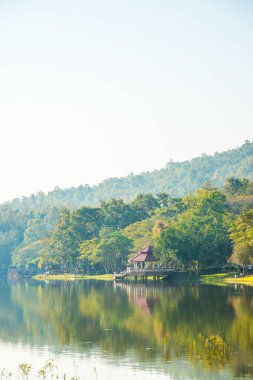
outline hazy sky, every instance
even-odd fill
[[[46,192],[55,186],[68,187],[86,183],[93,184],[111,176],[121,176],[162,167],[171,159],[184,160],[205,153],[212,153],[241,145],[245,139],[253,140],[253,0],[68,0],[0,0],[0,149],[1,171],[0,201],[42,190]]]

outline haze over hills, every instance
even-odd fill
[[[7,205],[14,209],[37,210],[42,210],[51,207],[58,207],[77,208],[83,205],[92,206],[97,206],[101,201],[113,198],[122,198],[126,201],[130,201],[140,193],[150,193],[154,194],[166,192],[175,197],[183,196],[196,190],[202,186],[205,182],[210,181],[212,185],[220,188],[227,177],[247,178],[253,180],[253,142],[249,141],[245,141],[245,143],[240,147],[212,155],[208,155],[204,154],[189,161],[179,162],[170,161],[162,169],[138,174],[129,174],[127,177],[107,179],[99,184],[94,186],[87,185],[65,189],[61,189],[57,187],[52,191],[46,194],[42,192],[27,197],[17,198],[0,206],[1,208]]]
[[[182,163],[170,162],[162,169],[136,175],[132,174],[126,177],[109,179],[96,186],[92,187],[87,185],[63,190],[58,188],[47,194],[41,193],[18,199],[0,205],[0,268],[7,268],[11,263],[18,267],[26,267],[30,265],[37,270],[40,260],[51,251],[52,257],[47,261],[58,259],[63,255],[69,254],[73,261],[80,254],[81,244],[85,254],[90,251],[94,253],[101,242],[112,244],[110,238],[115,239],[114,244],[131,244],[126,238],[132,242],[135,250],[153,239],[153,230],[157,224],[157,231],[166,226],[168,221],[184,211],[187,199],[181,197],[201,188],[208,181],[211,185],[222,189],[222,193],[217,192],[224,202],[227,195],[231,212],[237,214],[253,208],[253,142],[246,141],[241,147],[211,156],[204,155]],[[242,179],[231,179],[236,176]],[[110,198],[124,198],[119,200]]]

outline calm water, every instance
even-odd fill
[[[0,284],[1,293],[0,304],[0,368],[7,368],[14,373],[21,362],[32,363],[33,367],[32,379],[37,378],[36,372],[47,360],[52,358],[60,373],[78,376],[82,379],[115,380],[123,377],[128,380],[137,379],[221,379],[246,378],[253,379],[253,288],[237,286],[223,287],[190,285],[136,284],[119,284],[96,282],[40,283],[32,281],[9,282],[2,280]],[[206,357],[198,354],[191,343],[200,333],[205,336],[215,333],[221,336],[232,350],[229,362],[209,362]]]

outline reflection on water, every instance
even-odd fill
[[[0,340],[1,348],[12,346],[11,352],[18,356],[25,352],[24,347],[33,351],[33,358],[46,352],[61,357],[74,357],[77,361],[84,357],[95,364],[100,363],[106,377],[106,367],[110,368],[110,379],[117,378],[121,373],[129,378],[161,378],[165,375],[172,379],[206,379],[253,378],[253,289],[245,287],[216,287],[189,285],[164,286],[163,284],[119,284],[95,282],[59,282],[46,284],[33,281],[24,281],[12,283],[2,280],[0,284],[1,293],[0,306]],[[200,332],[204,336],[219,334],[232,350],[230,362],[216,367],[198,357],[193,344],[186,344],[194,341]],[[1,368],[5,359],[4,351],[1,357]]]

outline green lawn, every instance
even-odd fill
[[[228,284],[224,281],[230,276],[233,276],[234,274],[235,273],[231,273],[225,272],[227,273],[222,273],[207,275],[201,275],[200,278],[200,282],[204,284],[209,284],[222,286],[226,286]]]
[[[227,278],[225,279],[226,283],[236,283],[248,285],[253,286],[253,275],[247,275],[249,276],[241,277]]]
[[[222,273],[207,275],[200,275],[200,283],[221,286],[226,286],[229,284],[243,284],[253,286],[253,275],[242,277],[238,276],[235,272],[226,272]],[[63,281],[86,280],[92,280],[113,281],[115,277],[111,274],[95,275],[83,275],[67,274],[63,274],[49,275],[43,274],[32,277],[35,279],[38,280],[50,280]],[[149,279],[153,280],[153,277]]]
[[[223,273],[208,275],[202,275],[200,281],[204,284],[210,284],[222,286],[225,286],[229,284],[243,284],[253,286],[253,275],[246,276],[244,277],[240,276],[235,272],[225,272],[227,273]]]
[[[55,280],[64,281],[83,280],[87,280],[91,279],[96,280],[113,281],[114,280],[114,276],[112,274],[96,275],[85,275],[65,274],[61,274],[49,275],[44,274],[40,275],[37,275],[33,277],[34,279],[39,280]]]

